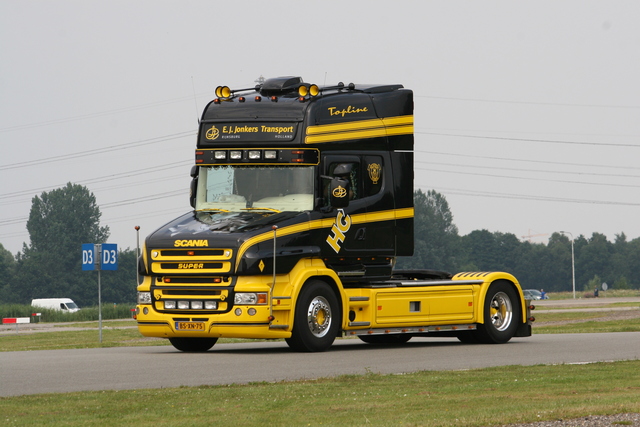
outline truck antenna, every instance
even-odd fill
[[[199,108],[198,108],[196,95],[194,81],[193,76],[191,76],[191,80],[193,93],[194,97],[194,101],[196,112],[196,116],[198,124],[199,125],[200,124],[199,113]]]

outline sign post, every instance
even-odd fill
[[[99,342],[102,343],[102,314],[101,291],[101,271],[104,270],[116,271],[118,266],[118,253],[117,244],[111,244],[106,243],[102,244],[82,244],[82,271],[89,271],[98,270],[98,294],[99,316]]]

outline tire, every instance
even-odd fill
[[[500,344],[508,342],[516,333],[521,315],[521,311],[520,302],[514,289],[507,281],[496,281],[490,285],[489,289],[485,297],[485,301],[483,309],[483,314],[484,324],[478,324],[476,335],[480,343]]]
[[[178,338],[169,338],[170,343],[177,349],[184,352],[205,352],[214,346],[218,338],[188,338],[180,337]]]
[[[359,339],[366,343],[371,344],[391,345],[396,344],[403,344],[409,341],[412,337],[412,335],[406,334],[387,334],[385,335],[370,335],[358,336]]]
[[[333,343],[341,327],[341,314],[337,297],[331,287],[325,282],[318,280],[310,280],[303,288],[296,303],[294,318],[294,324],[291,337],[285,340],[291,349],[302,352],[321,352],[329,349]]]

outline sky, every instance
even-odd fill
[[[402,84],[415,92],[415,189],[434,190],[446,196],[461,236],[480,229],[515,234],[520,239],[545,244],[552,233],[565,230],[575,237],[603,233],[612,241],[623,232],[629,240],[640,237],[640,8],[640,1],[553,0],[549,1],[380,1],[316,1],[272,0],[268,1],[0,0],[0,244],[15,254],[30,240],[26,225],[33,197],[71,182],[86,186],[95,196],[102,213],[101,225],[110,226],[110,241],[123,249],[136,247],[136,226],[140,226],[140,239],[189,209],[189,172],[193,162],[198,118],[217,86],[252,87],[257,78],[293,75],[315,84],[360,83]]]

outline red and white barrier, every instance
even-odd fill
[[[19,324],[30,323],[30,318],[28,317],[19,317],[17,318],[3,318],[2,324]]]

